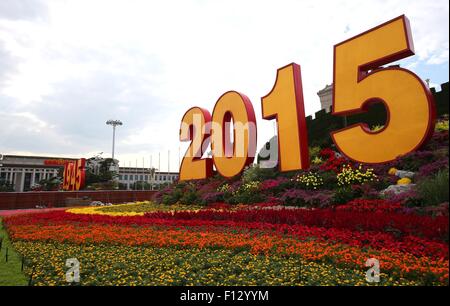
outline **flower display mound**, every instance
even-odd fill
[[[402,204],[381,200],[355,200],[333,208],[301,209],[267,202],[251,205],[232,205],[220,203],[189,209],[184,205],[164,205],[147,202],[94,208],[80,208],[58,211],[18,215],[6,217],[3,221],[14,247],[25,259],[25,271],[31,278],[31,285],[65,285],[67,268],[65,263],[68,258],[77,258],[80,263],[80,285],[322,285],[448,285],[448,217],[422,215],[404,210]],[[380,264],[380,283],[371,283],[366,280],[366,260],[376,258]]]
[[[355,162],[348,159],[331,146],[310,148],[310,158],[313,164],[309,169],[279,173],[277,168],[262,168],[256,164],[252,164],[243,171],[242,175],[231,178],[224,178],[217,174],[207,179],[177,182],[158,192],[154,198],[155,202],[165,204],[174,204],[178,203],[200,205],[207,205],[218,202],[222,202],[233,205],[240,204],[251,204],[263,202],[277,203],[281,205],[314,208],[329,208],[344,204],[354,199],[371,199],[388,200],[402,205],[402,209],[433,215],[448,215],[449,194],[448,189],[449,180],[448,155],[449,140],[448,125],[448,118],[441,118],[436,126],[435,131],[428,143],[416,151],[399,157],[392,161],[384,164],[370,165]]]

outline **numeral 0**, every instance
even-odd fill
[[[435,117],[435,107],[432,94],[422,80],[409,70],[398,68],[381,68],[381,66],[414,54],[408,19],[403,15],[334,46],[333,96],[332,115],[350,115],[367,110],[368,105],[375,102],[384,103],[388,116],[384,129],[373,133],[366,125],[359,123],[331,133],[331,137],[340,151],[352,160],[367,163],[381,163],[390,161],[421,147],[432,134]],[[231,91],[222,95],[217,102],[211,117],[206,110],[196,107],[192,108],[183,117],[179,140],[184,141],[193,140],[184,158],[180,170],[180,180],[205,178],[212,175],[213,162],[219,173],[226,177],[231,177],[240,173],[246,165],[252,162],[256,151],[256,120],[251,102],[245,95]],[[276,119],[278,131],[279,168],[281,172],[309,168],[309,158],[300,66],[294,63],[278,69],[275,84],[270,93],[261,99],[263,119]],[[210,135],[213,159],[200,159],[209,143]],[[233,144],[229,130],[231,120],[233,120]],[[194,116],[201,118],[194,123]],[[189,152],[199,155],[193,158]]]
[[[218,172],[225,177],[232,177],[238,174],[249,164],[253,162],[256,150],[256,120],[253,108],[249,98],[240,93],[231,91],[222,95],[218,100],[214,108],[212,116],[211,143],[214,164]],[[231,136],[229,132],[231,125],[231,119],[233,119],[233,134],[234,142],[230,140]]]

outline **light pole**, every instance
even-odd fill
[[[112,148],[112,159],[114,160],[115,141],[115,130],[116,126],[120,126],[124,124],[119,120],[109,120],[105,123],[108,125],[112,125],[113,129],[113,133]]]

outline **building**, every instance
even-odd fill
[[[74,161],[78,158],[66,158],[54,157],[32,156],[6,155],[0,155],[0,183],[8,182],[16,192],[30,191],[34,185],[38,184],[42,180],[46,180],[57,177],[62,179],[64,164],[68,161]],[[157,189],[160,185],[173,182],[178,179],[178,172],[160,172],[152,170],[148,168],[124,167],[119,167],[118,176],[118,181],[127,189],[132,189],[135,182],[147,182],[153,189]]]
[[[175,182],[178,178],[179,172],[162,172],[154,171],[154,169],[149,168],[127,167],[120,167],[119,170],[119,178],[118,176],[119,183],[124,185],[128,189],[133,189],[134,184],[138,182],[145,182],[150,185],[152,189],[157,189],[160,185]]]
[[[327,113],[331,111],[332,102],[332,98],[333,84],[330,85],[327,85],[321,90],[317,92],[318,97],[319,95],[321,105],[321,109],[325,109]]]
[[[62,176],[65,161],[72,161],[77,159],[69,158],[33,156],[4,155],[0,155],[0,182],[7,182],[12,185],[14,191],[19,192],[31,190],[31,187],[40,181]]]

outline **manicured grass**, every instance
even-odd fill
[[[0,252],[0,286],[23,286],[28,285],[28,278],[22,273],[21,268],[22,261],[20,256],[12,247],[10,241],[4,228],[2,224],[1,217],[0,219],[0,240],[3,239],[2,246]],[[8,262],[6,262],[6,249],[8,249]]]

